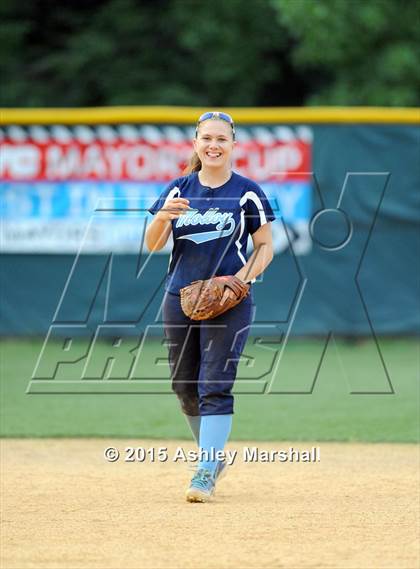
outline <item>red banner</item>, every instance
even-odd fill
[[[132,143],[119,140],[107,143],[99,139],[87,144],[74,140],[67,143],[61,143],[50,140],[44,143],[28,140],[21,142],[5,138],[2,144],[2,157],[0,169],[0,178],[9,181],[55,181],[78,180],[129,181],[168,181],[181,174],[192,152],[192,146],[189,141],[175,142],[164,139],[156,144],[142,139]],[[264,144],[252,138],[246,142],[238,142],[234,152],[234,170],[261,183],[261,181],[307,180],[311,169],[311,143],[296,138],[287,142],[276,140]]]

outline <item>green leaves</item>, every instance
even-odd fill
[[[420,35],[418,3],[414,0],[248,0],[92,0],[64,0],[59,4],[50,0],[34,0],[28,4],[5,0],[0,10],[3,25],[0,34],[0,71],[2,78],[0,106],[66,106],[160,104],[215,106],[273,106],[311,104],[356,105],[415,105],[419,103],[420,82],[418,70]]]
[[[292,50],[291,57],[296,67],[303,73],[309,70],[323,74],[324,79],[308,99],[309,104],[409,106],[419,104],[420,76],[418,72],[420,37],[420,7],[415,0],[400,1],[396,0],[301,0],[272,0],[278,11],[278,19],[298,40]]]

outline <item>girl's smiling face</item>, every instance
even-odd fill
[[[197,137],[193,140],[194,149],[201,161],[203,167],[208,168],[224,170],[230,168],[231,157],[234,146],[232,127],[226,121],[215,119],[210,119],[204,121],[198,125]]]

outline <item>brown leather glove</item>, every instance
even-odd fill
[[[232,308],[241,302],[249,294],[250,285],[243,282],[234,275],[214,277],[210,279],[193,281],[189,286],[180,289],[180,293],[181,307],[186,316],[193,320],[202,320],[211,319],[216,317]],[[236,299],[227,298],[223,305],[220,304],[226,286],[234,292]]]

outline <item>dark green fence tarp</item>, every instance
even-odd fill
[[[419,129],[414,126],[325,125],[314,126],[313,163],[313,214],[318,213],[313,224],[313,244],[310,254],[295,257],[290,250],[275,256],[262,281],[254,284],[254,295],[257,306],[256,322],[277,324],[280,330],[296,335],[336,333],[353,335],[388,334],[410,334],[420,332],[420,148]],[[74,260],[74,255],[44,255],[8,254],[1,257],[1,308],[0,331],[2,335],[45,335],[52,323],[73,324],[87,321],[86,332],[103,321],[108,257],[99,255],[87,255],[82,258],[54,323],[54,316]],[[108,321],[120,323],[122,333],[128,333],[123,323],[139,322],[129,333],[139,333],[156,320],[163,294],[163,282],[168,264],[167,255],[154,255],[140,279],[135,278],[140,259],[133,255],[120,255],[113,258]],[[140,264],[148,256],[144,251]],[[349,224],[352,231],[347,243]]]

